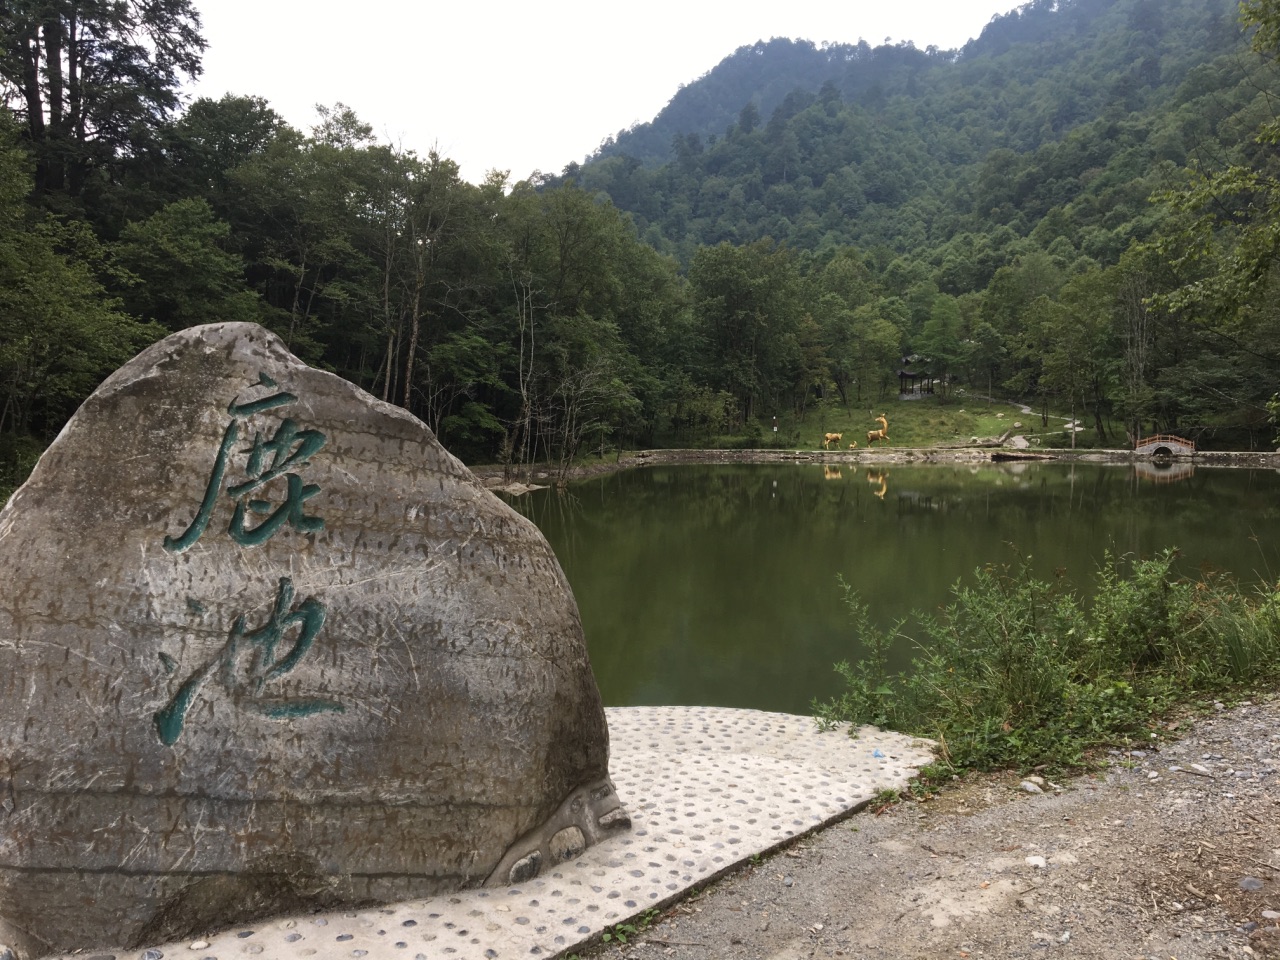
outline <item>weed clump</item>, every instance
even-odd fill
[[[842,695],[813,705],[820,724],[869,723],[938,740],[942,761],[954,768],[985,769],[1041,766],[1060,769],[1087,766],[1090,750],[1151,739],[1161,717],[1198,697],[1226,695],[1280,679],[1280,587],[1246,597],[1225,577],[1182,578],[1174,570],[1176,551],[1168,549],[1151,559],[1128,561],[1108,554],[1097,574],[1093,599],[1086,603],[1064,578],[1050,583],[1033,577],[1027,563],[977,569],[971,584],[955,586],[952,601],[938,616],[917,614],[884,631],[871,625],[867,606],[842,577],[839,581],[853,627],[866,653],[856,662],[835,665],[845,682]],[[892,675],[887,668],[891,648],[904,639],[915,646],[911,670]]]

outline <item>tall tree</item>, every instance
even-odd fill
[[[23,125],[25,137],[36,156],[35,189],[40,194],[64,192],[74,197],[81,195],[91,174],[106,173],[123,154],[141,149],[178,104],[181,79],[198,77],[204,41],[199,32],[200,20],[192,0],[12,0],[5,4],[0,37],[0,76],[5,80],[10,107]]]
[[[928,358],[929,374],[942,379],[942,391],[945,396],[950,375],[962,366],[966,356],[961,341],[962,320],[960,310],[955,298],[945,294],[939,294],[934,297],[929,317],[924,323],[921,332],[913,341],[914,350]]]
[[[261,98],[228,94],[217,100],[198,98],[173,125],[170,137],[171,147],[166,152],[170,160],[168,173],[177,181],[177,190],[183,195],[196,194],[208,198],[217,213],[224,216],[230,172],[265,152],[276,140],[290,132],[281,117]]]
[[[764,239],[741,248],[725,243],[699,250],[690,266],[689,275],[695,316],[706,351],[702,363],[707,382],[730,393],[737,399],[743,416],[749,419],[761,413],[760,404],[780,404],[795,381],[798,358],[797,330],[800,317],[800,282],[791,254]]]
[[[359,212],[368,197],[368,148],[373,132],[340,103],[332,110],[320,108],[321,121],[307,140],[287,130],[229,174],[236,215],[230,218],[233,225],[247,225],[244,232],[253,238],[244,251],[252,284],[259,286],[270,309],[266,319],[296,352],[314,357],[320,351],[316,339],[325,309],[350,297],[344,282],[350,275],[367,269],[367,253],[354,244]]]

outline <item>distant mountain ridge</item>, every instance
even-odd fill
[[[697,247],[721,242],[748,243],[765,237],[809,250],[851,245],[924,255],[964,233],[1028,237],[1055,208],[1076,254],[1107,263],[1150,226],[1145,203],[1166,164],[1182,166],[1221,122],[1247,107],[1258,90],[1248,82],[1235,0],[1034,0],[992,21],[960,51],[920,50],[912,46],[823,45],[781,38],[742,47],[697,81],[680,89],[657,117],[609,140],[585,164],[571,164],[551,184],[573,181],[630,213],[648,242],[687,261]]]
[[[1135,31],[1141,37],[1163,34],[1168,16],[1160,0],[1034,0],[1006,14],[994,16],[975,38],[959,50],[919,49],[910,41],[873,47],[865,42],[816,44],[806,39],[773,38],[740,47],[697,80],[682,86],[655,118],[608,137],[586,162],[627,155],[648,166],[675,160],[674,136],[694,134],[704,138],[723,134],[735,121],[746,102],[751,102],[765,121],[795,91],[816,93],[830,83],[845,101],[877,103],[897,95],[919,96],[921,79],[952,66],[964,73],[970,66],[1001,57],[1016,47],[1056,47],[1067,37],[1073,46],[1100,42],[1104,36]],[[1201,9],[1207,21],[1216,21],[1218,41],[1234,34],[1235,0],[1207,0],[1189,6]],[[1174,1],[1166,6],[1184,8],[1188,5]]]
[[[912,76],[944,62],[955,54],[920,51],[910,44],[872,48],[866,43],[820,45],[801,39],[776,38],[742,46],[699,79],[681,87],[654,120],[633,127],[607,139],[589,160],[598,160],[613,156],[631,156],[650,166],[674,159],[672,141],[676,135],[696,134],[703,138],[720,134],[737,121],[741,109],[750,101],[764,118],[770,117],[789,95],[798,90],[815,93],[830,82],[848,99],[873,87],[884,77]]]

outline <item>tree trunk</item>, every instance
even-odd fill
[[[404,392],[402,405],[406,410],[410,410],[412,388],[413,384],[413,368],[419,336],[420,324],[419,314],[423,285],[420,279],[415,288],[411,310],[409,340],[404,365]]]
[[[293,339],[301,306],[301,294],[306,272],[306,257],[304,253],[300,263],[294,285],[294,293],[290,311],[290,320],[286,345],[292,349]]]
[[[385,402],[389,402],[389,398],[394,392],[393,380],[395,368],[394,364],[395,348],[399,338],[397,329],[388,333],[385,355],[383,364],[384,370],[384,379],[381,399]]]
[[[33,24],[19,39],[22,55],[22,89],[27,111],[27,127],[32,144],[38,148],[44,145],[46,138],[43,101],[39,77],[40,44],[38,31]],[[47,161],[39,151],[35,174],[35,191],[40,194],[48,189],[48,176]]]
[[[62,60],[63,49],[62,25],[59,17],[54,13],[45,22],[42,29],[45,55],[45,73],[48,85],[48,100],[47,107],[51,140],[62,140],[65,134],[64,125],[64,91]]]

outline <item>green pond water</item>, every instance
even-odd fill
[[[1028,557],[1037,576],[1047,579],[1060,570],[1083,591],[1106,554],[1144,556],[1175,545],[1188,573],[1201,568],[1232,572],[1249,587],[1280,578],[1280,475],[1273,471],[1202,468],[1142,476],[1131,466],[1037,463],[1005,465],[926,465],[844,468],[805,464],[653,467],[631,470],[573,485],[565,492],[543,490],[512,501],[547,535],[574,589],[599,687],[607,705],[717,705],[807,713],[811,699],[839,693],[832,664],[858,655],[836,579],[841,573],[870,605],[873,618],[885,627],[914,611],[935,611],[948,602],[952,587],[982,565]],[[903,666],[909,662],[909,646],[899,651]]]

